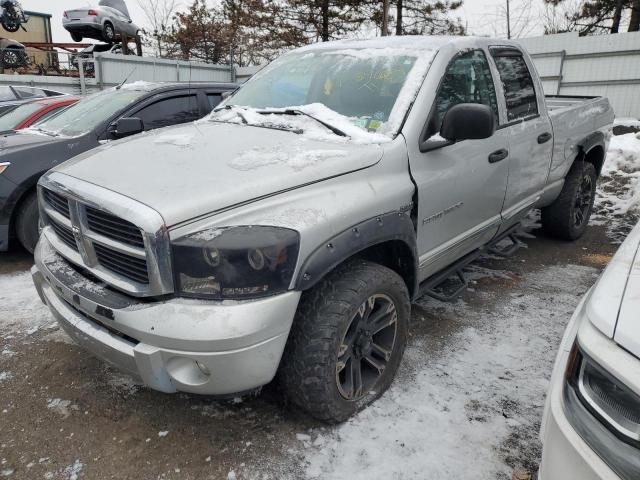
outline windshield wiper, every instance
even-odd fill
[[[262,114],[270,114],[293,115],[302,115],[310,118],[314,120],[322,125],[331,131],[335,134],[344,137],[350,137],[347,133],[340,129],[302,110],[296,109],[286,109],[282,110],[258,110],[255,112]]]

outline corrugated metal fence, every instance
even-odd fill
[[[546,94],[576,95],[599,95],[608,97],[618,117],[629,117],[640,118],[640,32],[606,35],[579,37],[577,33],[567,33],[518,40],[531,55],[543,82],[543,86]]]
[[[141,80],[155,82],[235,82],[235,72],[227,65],[220,65],[174,60],[169,60],[150,57],[126,56],[118,54],[104,53],[98,54],[93,58],[86,58],[79,61],[78,55],[56,52],[56,68],[36,65],[33,61],[26,61],[14,68],[4,68],[4,72],[0,74],[0,85],[24,85],[60,91],[73,94],[86,94],[120,84],[125,79],[130,82]],[[32,56],[28,50],[24,59],[28,59]],[[43,74],[37,75],[39,69]]]

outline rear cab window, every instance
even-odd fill
[[[507,121],[512,122],[538,116],[538,106],[534,83],[532,76],[521,52],[514,48],[492,48],[491,52],[497,67],[503,87],[507,111]]]

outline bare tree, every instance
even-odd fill
[[[583,0],[566,0],[557,4],[549,3],[545,3],[544,8],[541,13],[541,21],[543,25],[545,34],[552,34],[569,32],[577,29],[577,19],[582,9]]]
[[[520,38],[528,36],[537,28],[538,24],[535,17],[534,0],[512,0],[495,7],[495,13],[489,13],[485,15],[486,22],[492,24],[493,34],[495,37],[512,38]]]
[[[166,37],[174,16],[179,6],[178,0],[136,0],[142,10],[146,18],[148,24],[152,30],[150,33],[155,39],[158,57],[162,57],[163,54],[162,49],[163,39]]]

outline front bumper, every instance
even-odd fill
[[[300,292],[290,292],[260,300],[238,302],[226,301],[220,302],[179,299],[149,302],[124,295],[86,277],[50,248],[46,238],[42,237],[35,251],[35,265],[32,269],[33,280],[42,301],[47,304],[61,327],[79,344],[98,357],[138,377],[149,387],[164,392],[179,391],[212,395],[227,395],[248,391],[270,382],[276,373],[300,297]]]

